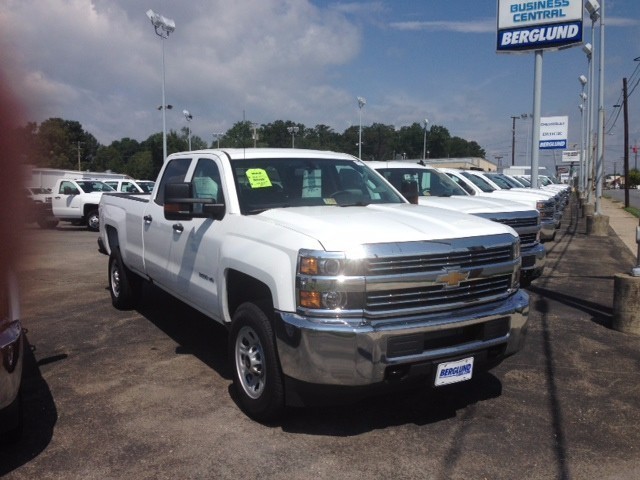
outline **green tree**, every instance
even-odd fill
[[[305,130],[305,144],[307,148],[319,150],[337,150],[340,143],[340,135],[327,125],[320,124]]]
[[[140,151],[132,156],[127,164],[125,173],[136,179],[156,179],[158,172],[156,172],[153,164],[151,152],[149,151]],[[192,143],[193,145],[193,138]]]
[[[383,160],[391,158],[396,144],[396,133],[394,125],[386,125],[379,123],[375,123],[370,127],[363,128],[363,132],[362,137],[363,141],[362,154],[363,159],[370,160]]]
[[[420,123],[415,122],[410,126],[406,127],[406,126],[400,128],[396,135],[397,140],[394,146],[394,150],[397,154],[406,153],[407,158],[422,158],[424,149],[425,142],[424,129]]]
[[[631,169],[629,172],[629,186],[630,188],[634,188],[640,185],[640,170],[636,169]]]
[[[451,138],[448,129],[441,126],[434,125],[428,130],[427,141],[427,149],[430,153],[428,158],[447,158],[450,156],[449,151]]]
[[[49,118],[38,127],[33,162],[37,166],[76,170],[79,164],[82,170],[87,170],[92,166],[99,144],[94,136],[84,131],[80,123],[76,121],[64,120],[60,118]]]

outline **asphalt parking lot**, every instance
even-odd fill
[[[472,381],[444,388],[373,398],[354,405],[289,410],[287,418],[275,425],[260,425],[243,416],[230,394],[231,377],[226,353],[226,330],[191,309],[146,285],[140,309],[123,313],[112,308],[107,287],[107,258],[97,252],[97,234],[64,224],[50,232],[29,226],[25,235],[31,246],[21,272],[23,317],[30,345],[23,382],[26,420],[24,440],[17,445],[0,447],[0,475],[7,479],[214,478],[300,478],[541,479],[640,478],[640,338],[612,330],[613,275],[627,270],[636,260],[616,236],[601,237],[585,236],[584,218],[567,211],[556,242],[549,244],[546,273],[528,289],[531,295],[530,327],[525,349],[489,373],[477,376]]]

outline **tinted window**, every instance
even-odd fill
[[[191,158],[180,158],[178,159],[174,159],[169,161],[166,166],[161,180],[158,189],[155,201],[158,205],[164,205],[164,197],[165,185],[168,183],[179,183],[184,182],[187,171],[191,163]]]

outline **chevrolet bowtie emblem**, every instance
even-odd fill
[[[469,276],[469,272],[452,271],[444,274],[439,275],[436,279],[436,283],[445,285],[447,287],[459,287],[461,282],[467,280]]]

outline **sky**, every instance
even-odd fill
[[[214,132],[223,132],[242,119],[261,124],[289,120],[310,127],[324,123],[340,133],[352,125],[380,123],[400,127],[423,122],[448,128],[451,135],[477,142],[486,152],[487,159],[507,165],[511,162],[513,115],[515,120],[515,165],[530,165],[531,137],[531,116],[533,109],[534,54],[496,54],[496,0],[381,0],[377,1],[283,0],[1,0],[0,5],[0,52],[4,72],[14,93],[27,109],[29,120],[39,122],[54,117],[77,121],[104,146],[126,137],[141,141],[162,130],[162,52],[164,43],[165,99],[175,108],[167,111],[167,129],[178,131],[188,123],[182,112],[187,109],[193,117],[189,123],[192,133],[211,143]],[[629,78],[629,142],[640,145],[640,93],[634,89],[640,77],[640,16],[639,0],[599,0],[605,7],[605,57],[604,106],[607,119],[605,142],[605,172],[621,171],[624,148],[621,107],[623,77]],[[542,116],[569,116],[569,145],[581,144],[580,75],[588,75],[588,59],[579,46],[559,51],[545,51],[542,66]],[[176,29],[166,40],[159,39],[145,13],[149,8],[175,21]],[[561,151],[540,151],[540,166],[561,164]],[[591,43],[591,22],[585,13],[584,40]],[[596,49],[599,53],[600,23],[595,23]],[[357,96],[366,98],[366,105],[359,110]],[[594,59],[596,81],[599,67],[598,53]]]

